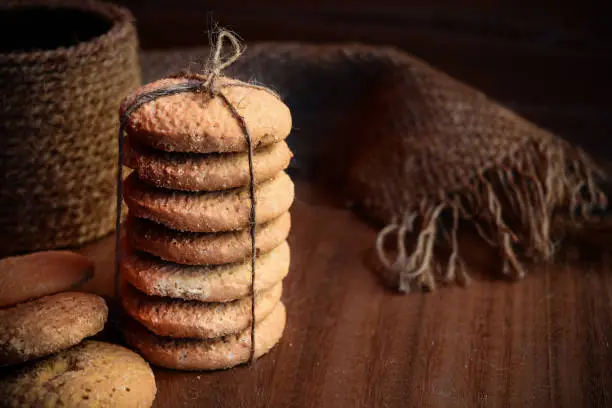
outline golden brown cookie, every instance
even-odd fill
[[[247,362],[249,358],[251,345],[250,328],[237,335],[231,335],[218,339],[201,340],[193,339],[170,339],[156,336],[131,319],[124,327],[124,335],[128,344],[138,350],[150,363],[162,367],[180,370],[215,370],[229,368]],[[264,319],[255,325],[255,357],[258,358],[270,351],[281,339],[285,327],[286,313],[284,306],[280,301],[273,311]]]
[[[0,379],[0,406],[9,408],[46,407],[85,407],[107,408],[124,407],[147,408],[152,405],[157,391],[154,376],[150,367],[142,357],[130,350],[117,345],[95,341],[86,341],[74,347],[42,360],[27,364],[8,373]]]
[[[229,231],[243,229],[250,225],[251,203],[250,199],[249,188],[245,187],[221,191],[196,193],[192,192],[182,192],[155,187],[139,180],[136,174],[132,173],[126,180],[124,184],[124,198],[132,215],[139,218],[145,218],[164,225],[174,230],[197,232],[210,232]],[[293,202],[294,196],[294,185],[286,173],[282,172],[275,178],[264,182],[256,187],[255,193],[256,201],[256,222],[259,224],[267,222],[278,217],[289,209]]]
[[[164,261],[149,254],[132,250],[129,245],[125,245],[120,262],[121,275],[140,291],[152,296],[157,296],[195,300],[203,302],[226,302],[247,296],[250,292],[251,278],[251,263],[250,259],[245,262],[214,266],[187,266]],[[261,254],[256,261],[255,292],[266,291],[284,279],[288,273],[290,262],[290,250],[286,241],[269,252]]]
[[[241,127],[220,97],[211,98],[205,93],[187,92],[159,98],[143,105],[131,114],[125,129],[127,134],[135,141],[164,151],[193,152],[203,153],[218,152],[247,152],[247,144]],[[246,87],[244,82],[223,77],[218,77],[215,88],[226,96],[228,100],[245,120],[251,136],[254,148],[270,144],[285,139],[290,132],[292,125],[291,115],[288,107],[274,94],[265,90]],[[136,96],[145,92],[177,84],[186,83],[185,79],[171,78],[161,80],[145,85],[136,92],[126,98],[121,107],[121,115]]]
[[[240,332],[251,324],[251,296],[230,302],[222,303],[209,303],[148,296],[143,294],[128,284],[124,283],[121,292],[122,305],[128,314],[157,335],[178,338],[212,338]],[[280,283],[269,290],[256,295],[255,310],[256,320],[265,318],[280,300],[282,293],[282,284]]]
[[[108,311],[105,301],[99,296],[87,293],[71,292],[64,292],[17,305],[11,308],[0,310],[0,366],[18,363],[46,356],[78,344],[85,338],[93,335],[103,330],[107,317]]]
[[[150,221],[129,216],[127,220],[126,233],[129,241],[133,248],[147,252],[168,261],[189,265],[217,265],[244,261],[251,257],[251,241],[249,229],[222,233],[204,233],[182,232],[176,231]],[[269,251],[281,244],[288,237],[292,220],[288,212],[269,222],[256,227],[256,241],[257,251],[264,253]]]
[[[48,295],[77,288],[92,278],[94,273],[94,264],[88,258],[70,251],[42,251],[25,255],[9,257],[0,260],[0,308],[14,305],[18,303]]]
[[[170,153],[157,150],[133,142],[127,136],[124,145],[124,165],[135,170],[139,178],[150,184],[170,189],[189,191],[203,191],[222,190],[249,185],[250,179],[247,153],[206,154],[188,153]],[[259,183],[274,177],[280,172],[287,168],[292,158],[292,154],[286,142],[282,141],[261,147],[254,151],[253,159],[255,183]]]

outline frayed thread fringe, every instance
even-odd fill
[[[435,291],[437,282],[455,282],[466,285],[470,279],[465,263],[460,255],[457,233],[460,219],[470,221],[483,239],[493,247],[498,248],[503,261],[502,273],[518,280],[525,275],[525,268],[521,259],[551,261],[561,238],[554,226],[556,217],[565,217],[574,222],[586,219],[595,209],[604,209],[607,204],[606,196],[597,185],[597,180],[605,178],[603,173],[581,150],[575,150],[564,144],[553,146],[534,143],[508,158],[501,164],[466,182],[462,190],[448,194],[440,193],[438,197],[422,199],[417,208],[412,208],[396,216],[376,237],[376,250],[379,258],[385,267],[398,277],[399,291],[408,292],[415,286]],[[434,259],[434,246],[443,241],[452,249],[445,266]],[[416,244],[409,254],[407,246],[407,236],[418,232]],[[396,257],[392,259],[385,243],[393,234]],[[452,221],[450,227],[441,222],[443,212],[449,214]]]

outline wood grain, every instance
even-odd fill
[[[468,234],[462,240],[477,278],[468,288],[450,287],[431,293],[397,294],[385,289],[372,266],[372,247],[375,231],[320,189],[307,182],[297,181],[297,202],[292,209],[294,222],[291,234],[292,266],[285,284],[284,299],[288,309],[288,324],[281,343],[252,366],[211,373],[188,373],[155,369],[159,391],[155,407],[484,407],[604,407],[612,405],[612,274],[607,263],[589,267],[562,265],[534,268],[521,283],[510,283],[498,278],[497,259],[483,244]],[[96,259],[100,272],[89,288],[103,294],[111,294],[112,237],[82,250]]]

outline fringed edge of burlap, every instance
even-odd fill
[[[589,218],[594,210],[606,208],[607,198],[596,182],[605,179],[605,175],[583,151],[569,147],[565,142],[539,143],[535,142],[509,156],[501,163],[466,181],[463,189],[450,193],[439,192],[438,197],[423,198],[417,208],[411,208],[395,217],[377,236],[376,249],[379,258],[386,268],[398,277],[398,289],[408,293],[415,286],[433,291],[439,282],[467,284],[471,279],[460,253],[458,236],[459,222],[469,220],[483,239],[491,246],[499,249],[502,260],[502,274],[520,280],[525,274],[524,260],[551,261],[562,237],[554,226],[556,217],[563,217],[576,223]],[[434,246],[442,243],[448,244],[450,251],[446,264],[434,257]],[[395,235],[395,259],[391,260],[384,243],[390,235]],[[416,233],[416,243],[410,254],[407,247],[407,236]],[[443,213],[450,215],[450,222],[442,222]]]

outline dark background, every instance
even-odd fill
[[[344,0],[333,1],[279,0],[246,1],[226,0],[219,1],[185,0],[125,0],[117,2],[128,7],[135,15],[143,49],[153,49],[195,47],[207,44],[207,33],[211,20],[234,30],[248,42],[262,41],[357,42],[397,46],[481,90],[540,125],[582,145],[592,153],[612,158],[612,103],[608,96],[612,83],[612,18],[608,2],[541,0],[526,1],[456,0]]]

